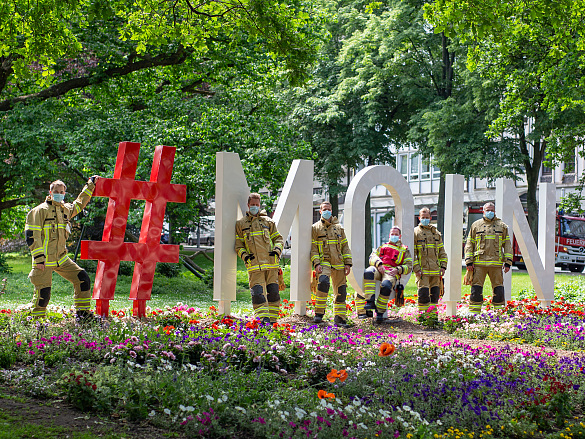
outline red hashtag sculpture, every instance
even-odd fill
[[[135,180],[140,144],[131,142],[120,142],[113,179],[101,178],[97,180],[93,196],[109,197],[109,203],[101,242],[95,241],[81,241],[81,259],[98,259],[98,264],[94,284],[93,297],[96,301],[96,310],[99,315],[107,316],[109,312],[109,300],[113,300],[120,260],[135,261],[130,297],[133,302],[133,316],[145,317],[146,301],[150,300],[155,270],[157,262],[179,262],[179,245],[160,245],[160,239],[167,202],[186,202],[186,185],[170,184],[176,148],[167,146],[156,146],[151,174],[149,182]],[[135,243],[124,242],[125,233],[131,199],[146,200],[139,242]]]

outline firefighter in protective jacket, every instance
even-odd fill
[[[431,218],[431,214],[429,209],[425,207],[420,210],[419,215],[420,224],[414,229],[414,239],[415,245],[414,254],[413,271],[417,277],[418,299],[418,307],[420,312],[426,312],[430,304],[437,305],[439,300],[442,278],[447,267],[447,255],[443,243],[441,235],[434,226],[430,225]],[[436,306],[434,311],[437,312]]]
[[[465,261],[468,271],[473,271],[470,301],[470,312],[476,314],[481,312],[483,301],[483,286],[486,276],[489,275],[493,290],[492,306],[496,309],[502,309],[505,304],[505,299],[502,270],[507,273],[512,265],[512,247],[507,225],[495,216],[495,206],[490,201],[483,206],[483,218],[474,222],[471,227],[465,247]]]
[[[387,308],[390,296],[401,276],[409,273],[412,269],[412,258],[408,247],[402,244],[401,239],[401,231],[399,227],[395,226],[390,230],[389,242],[381,246],[371,254],[369,260],[370,266],[364,271],[364,289],[366,305],[364,309],[358,309],[358,314],[365,314],[366,310],[371,309],[376,309],[376,320],[379,324],[384,321],[383,315]],[[376,301],[375,294],[375,285],[376,280],[381,280],[381,284],[379,296]]]
[[[352,258],[347,239],[343,228],[339,223],[336,217],[332,217],[332,205],[326,201],[320,205],[321,219],[312,225],[312,243],[310,257],[318,279],[315,302],[315,312],[314,323],[321,323],[324,315],[330,286],[330,278],[332,283],[335,296],[334,303],[334,322],[337,326],[348,327],[346,306],[347,290],[346,277],[349,273],[352,265]]]
[[[279,316],[280,298],[278,274],[279,270],[279,260],[283,250],[284,242],[283,238],[276,228],[276,224],[267,214],[265,210],[260,211],[261,199],[259,193],[251,193],[248,199],[248,211],[244,217],[236,222],[236,237],[235,250],[240,258],[244,261],[248,274],[253,308],[255,315],[262,323],[267,324],[276,322]]]
[[[81,212],[90,200],[95,186],[95,182],[98,176],[93,176],[88,181],[81,192],[73,203],[63,203],[66,192],[66,184],[59,180],[51,182],[49,194],[45,201],[28,212],[26,220],[25,231],[26,242],[30,249],[32,257],[32,269],[29,275],[29,279],[35,288],[32,316],[37,317],[46,317],[46,308],[50,300],[53,270],[72,283],[74,287],[74,303],[78,320],[92,316],[89,310],[91,298],[90,281],[88,274],[67,256],[66,242],[71,232],[71,219]]]

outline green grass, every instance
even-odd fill
[[[40,438],[49,439],[60,439],[64,438],[77,439],[93,439],[95,438],[112,439],[127,437],[126,434],[114,433],[102,433],[95,434],[91,432],[78,432],[65,427],[57,426],[56,427],[36,424],[32,423],[26,421],[25,417],[11,415],[0,411],[0,439]],[[49,418],[46,422],[50,426],[51,422]]]
[[[183,267],[180,276],[173,278],[167,278],[157,273],[153,285],[152,298],[147,305],[153,308],[163,308],[174,305],[179,302],[204,309],[217,304],[212,299],[213,295],[212,290],[209,286]],[[7,278],[6,293],[0,296],[0,308],[8,308],[12,309],[30,302],[33,292],[33,288],[27,276],[30,271],[30,256],[16,253],[6,254],[8,264],[12,269],[12,273],[0,275],[1,278]],[[233,313],[243,313],[252,312],[248,287],[248,279],[243,263],[238,259],[236,299],[232,304]],[[70,283],[54,273],[51,295],[51,304],[68,308],[72,306],[73,298],[73,291]],[[110,309],[129,309],[132,305],[128,298],[132,279],[132,275],[119,275],[116,286],[115,297],[110,303]],[[525,272],[518,272],[514,271],[512,279],[512,294],[513,298],[518,292],[532,287],[529,275]],[[212,274],[213,262],[202,255],[198,255],[194,260],[198,265]],[[415,275],[411,277],[405,288],[405,295],[410,298],[416,294]],[[558,285],[575,278],[569,274],[555,273],[555,284]],[[280,294],[283,299],[290,299],[289,288]],[[289,285],[289,266],[285,271],[285,283]],[[484,291],[491,291],[489,279],[486,280]],[[348,286],[349,297],[353,297],[355,291],[352,287]],[[469,293],[470,286],[463,286],[462,293]],[[89,273],[93,285],[95,273]],[[461,269],[463,278],[465,270]]]

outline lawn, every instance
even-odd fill
[[[212,300],[213,294],[209,284],[197,278],[182,266],[178,277],[168,278],[156,272],[152,293],[152,299],[147,303],[152,309],[163,308],[181,303],[205,309],[217,303]],[[0,298],[0,307],[14,309],[21,305],[28,304],[32,298],[33,288],[27,277],[30,270],[30,256],[17,253],[7,253],[6,257],[12,273],[2,274],[1,278],[7,278],[5,293]],[[232,303],[232,312],[236,315],[246,315],[252,312],[248,287],[247,275],[242,262],[238,260],[236,301]],[[110,304],[111,310],[131,309],[131,304],[128,299],[132,277],[132,263],[126,262],[124,274],[119,275],[116,286],[115,297]],[[54,273],[50,304],[67,308],[72,306],[72,289],[70,283]],[[527,272],[515,272],[513,274],[512,294],[513,298],[532,290],[532,286]],[[212,279],[213,262],[199,254],[194,260],[198,265],[209,272],[208,279]],[[582,278],[567,274],[557,273],[555,277],[555,285],[559,286],[568,282],[574,283]],[[405,297],[413,297],[416,293],[415,276],[411,277],[405,288]],[[80,264],[86,267],[95,267],[95,262],[78,260]],[[280,294],[283,299],[290,299],[289,288]],[[285,266],[285,282],[289,285],[289,267]],[[348,290],[349,297],[353,297],[356,291],[349,285]],[[93,283],[95,268],[87,270]],[[486,279],[485,291],[490,291],[489,279]],[[463,293],[469,292],[469,287],[463,286]],[[466,272],[462,268],[462,278]]]

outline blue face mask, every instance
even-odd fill
[[[389,237],[389,241],[393,243],[397,243],[400,239],[400,236],[398,235],[390,235]]]
[[[430,222],[431,220],[427,218],[425,218],[420,220],[421,225],[426,226],[430,225]]]
[[[328,220],[330,219],[332,215],[332,211],[327,210],[323,210],[325,211],[322,211],[321,215],[323,219]]]
[[[261,207],[257,206],[254,205],[249,207],[249,210],[252,215],[257,215],[259,212]]]
[[[62,194],[54,193],[53,195],[52,193],[52,198],[55,202],[60,203],[64,201],[65,195],[66,194]]]
[[[486,211],[485,213],[484,211],[484,216],[489,220],[493,219],[495,215],[495,212],[493,211]]]

